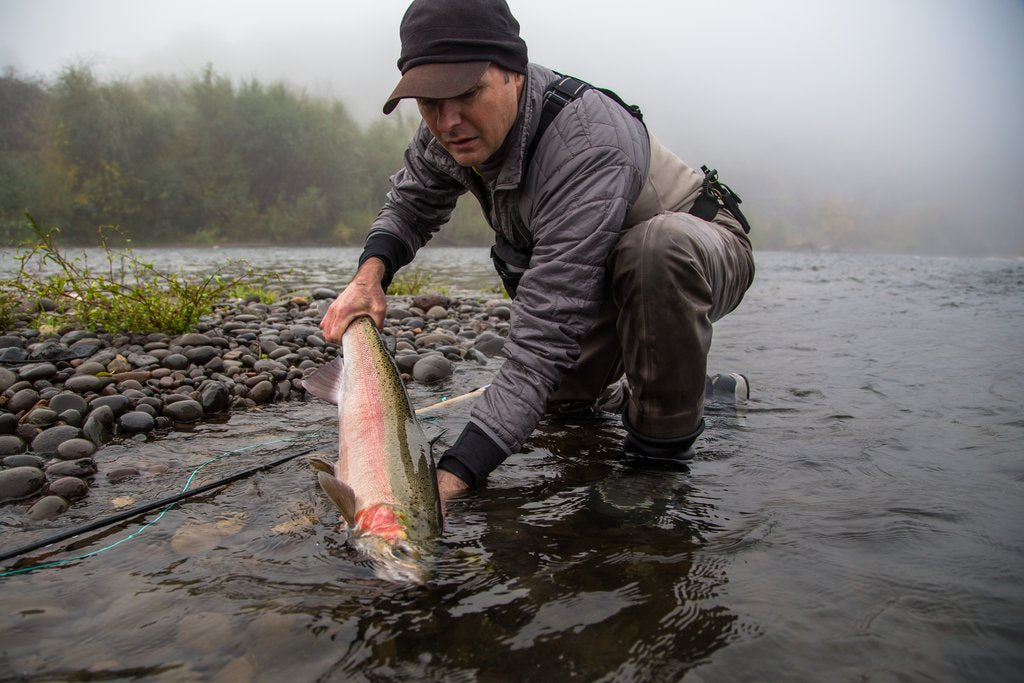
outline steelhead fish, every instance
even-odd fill
[[[352,534],[352,544],[367,554],[387,578],[421,580],[424,573],[419,563],[419,546],[442,531],[441,505],[429,442],[416,418],[397,368],[371,319],[365,316],[357,318],[342,335],[343,356],[319,368],[303,381],[306,391],[338,406],[339,426],[339,457],[333,467],[321,461],[312,463],[317,467],[320,486],[339,509]]]

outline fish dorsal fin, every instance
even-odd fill
[[[309,457],[307,460],[312,467],[320,472],[323,472],[333,476],[334,472],[334,469],[332,465],[323,459],[316,457]]]
[[[338,508],[350,528],[355,528],[355,495],[352,489],[335,477],[324,472],[318,472],[318,481],[323,491]]]
[[[303,378],[303,385],[306,391],[316,397],[333,404],[338,404],[344,366],[343,359],[339,357],[332,361],[319,367],[307,377]]]

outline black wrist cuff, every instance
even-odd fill
[[[386,291],[398,269],[410,261],[407,257],[405,245],[395,237],[386,232],[379,231],[370,233],[365,243],[363,251],[357,264],[361,266],[367,259],[374,257],[380,258],[384,262],[385,272],[381,280],[381,286]]]
[[[507,454],[502,446],[496,443],[475,423],[469,422],[453,445],[442,456],[437,465],[439,469],[444,469],[459,477],[472,487],[482,484],[489,473],[506,459]]]

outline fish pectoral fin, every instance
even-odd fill
[[[355,495],[352,489],[332,475],[322,472],[318,472],[318,481],[322,489],[328,497],[339,509],[343,517],[351,529],[355,527]]]
[[[306,459],[310,466],[319,472],[322,472],[333,476],[334,470],[333,466],[322,458],[314,457],[310,457]]]
[[[322,400],[335,404],[339,404],[339,396],[342,384],[342,377],[344,366],[343,359],[339,356],[329,363],[322,365],[302,380],[306,392]]]

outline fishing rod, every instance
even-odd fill
[[[306,454],[311,453],[320,447],[312,447],[269,462],[247,469],[194,489],[187,490],[175,495],[150,503],[134,507],[124,511],[66,531],[24,546],[0,553],[0,562],[2,562],[64,540],[132,518],[162,507],[172,505],[181,501],[220,487],[261,471],[267,470]]]
[[[194,489],[187,489],[176,495],[125,510],[121,512],[65,531],[32,543],[7,551],[0,552],[0,563],[44,547],[147,513],[162,507],[168,507],[176,503],[228,484],[256,473],[267,470],[317,450],[320,446],[314,446],[291,454],[270,462],[255,466]],[[479,395],[486,389],[486,385],[459,396],[442,400],[415,411],[418,417],[435,413]]]

